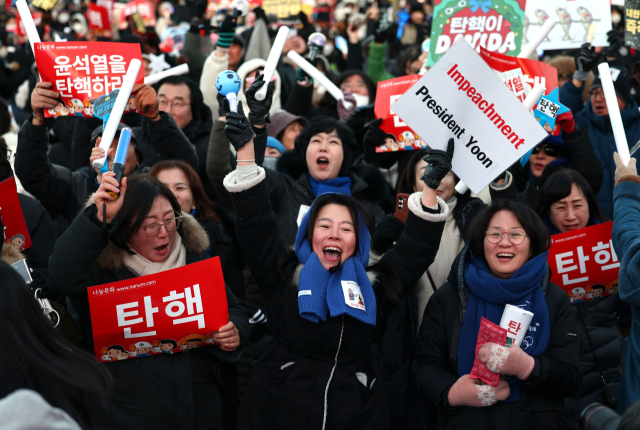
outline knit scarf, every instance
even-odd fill
[[[366,324],[375,325],[377,312],[376,300],[373,288],[365,270],[369,262],[370,235],[363,218],[359,215],[359,240],[357,253],[346,260],[335,271],[331,272],[323,267],[318,256],[312,249],[307,237],[307,230],[311,208],[303,218],[296,236],[295,251],[300,263],[304,265],[300,273],[298,288],[298,297],[299,315],[312,322],[325,321],[328,313],[333,317],[346,314]]]
[[[186,251],[182,243],[180,234],[175,234],[175,239],[166,259],[162,262],[152,262],[142,256],[133,249],[134,254],[131,254],[123,249],[122,251],[124,266],[137,276],[142,276],[154,274],[181,267],[186,264]]]
[[[473,257],[465,264],[464,279],[471,292],[458,344],[458,370],[460,375],[468,375],[473,367],[475,356],[475,348],[480,327],[481,318],[483,317],[499,325],[506,304],[517,306],[534,314],[530,327],[523,327],[527,332],[522,348],[529,356],[542,355],[547,347],[550,335],[549,314],[541,284],[546,273],[548,252],[544,252],[522,265],[510,279],[497,279],[492,276],[483,258]],[[510,395],[506,402],[514,402],[520,399],[518,380],[516,376],[508,376],[507,380],[510,386]]]
[[[312,192],[315,198],[322,194],[329,193],[338,193],[347,195],[351,196],[351,179],[348,177],[338,177],[334,179],[330,180],[322,181],[318,181],[309,174],[308,175]]]

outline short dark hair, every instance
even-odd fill
[[[159,344],[171,344],[173,345],[172,349],[174,349],[177,347],[177,343],[175,340],[171,339],[169,339],[159,340]]]
[[[295,151],[299,152],[300,161],[304,171],[308,173],[308,167],[306,161],[306,152],[309,144],[312,137],[320,133],[327,133],[336,132],[342,143],[343,152],[344,156],[342,165],[339,172],[340,177],[348,176],[353,160],[353,154],[357,147],[357,143],[354,135],[351,129],[344,123],[333,118],[327,117],[317,117],[309,121],[295,140]]]
[[[11,114],[8,106],[4,99],[0,96],[0,136],[10,131],[11,127]]]
[[[118,226],[112,237],[113,242],[119,247],[131,253],[130,247],[128,244],[129,239],[134,235],[141,226],[151,209],[157,197],[162,196],[168,200],[176,213],[181,214],[181,208],[172,191],[155,177],[142,175],[132,175],[127,177],[127,188],[122,206],[115,218],[118,224]]]
[[[187,178],[188,184],[195,201],[196,209],[196,216],[199,221],[203,222],[209,219],[213,219],[220,224],[220,219],[216,212],[214,203],[208,197],[200,178],[194,169],[187,162],[176,160],[163,160],[154,164],[147,174],[157,178],[161,171],[176,169],[181,170]]]
[[[5,139],[0,136],[0,180],[4,180],[10,176],[12,171],[10,162],[11,152]]]
[[[109,347],[108,346],[107,351],[114,349],[112,350],[117,350],[122,352],[126,352],[125,348],[123,346],[119,345],[113,345]]]
[[[371,221],[369,216],[363,206],[354,198],[345,194],[335,193],[328,193],[318,196],[315,200],[309,216],[309,223],[307,229],[307,238],[310,244],[313,242],[313,233],[316,219],[320,210],[326,205],[333,204],[346,207],[349,211],[353,222],[356,240],[356,247],[353,254],[358,253],[359,247],[359,235],[360,215],[364,221],[367,229],[371,234]]]
[[[574,183],[586,198],[589,209],[589,220],[587,225],[590,226],[600,222],[607,221],[599,206],[596,199],[596,195],[591,187],[584,177],[577,171],[570,169],[562,169],[555,172],[546,179],[539,192],[539,201],[537,211],[541,219],[546,219],[553,204],[569,196],[572,190],[572,186]]]
[[[170,76],[161,80],[156,84],[154,86],[158,94],[160,87],[165,84],[177,86],[178,85],[186,85],[190,91],[191,112],[194,119],[200,119],[200,115],[203,102],[203,95],[198,85],[190,78],[183,76]]]
[[[524,204],[514,200],[506,199],[500,199],[493,203],[482,211],[474,218],[469,227],[469,242],[470,248],[474,255],[484,258],[484,247],[485,233],[492,217],[497,213],[501,211],[509,211],[516,217],[530,239],[530,249],[531,253],[529,260],[537,256],[546,251],[549,247],[549,234],[547,228],[534,211]]]

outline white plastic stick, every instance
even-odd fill
[[[136,59],[132,59],[130,64],[124,77],[122,85],[120,89],[106,125],[103,131],[100,147],[107,154],[117,130],[118,125],[123,114],[142,64],[140,60]],[[106,154],[103,158],[93,161],[93,167],[98,168],[102,168],[106,160]]]
[[[587,39],[587,43],[592,44],[595,33],[595,22],[592,22],[589,27]]]
[[[23,23],[32,51],[35,55],[34,43],[39,43],[41,41],[39,36],[28,5],[25,0],[17,0],[15,5],[20,15],[21,20]]]
[[[528,58],[538,47],[544,40],[556,24],[556,21],[550,18],[545,21],[545,22],[535,35],[533,39],[526,46],[522,48],[518,58]]]
[[[464,194],[469,189],[467,185],[462,181],[460,180],[456,186],[455,189],[459,194]]]
[[[546,89],[541,83],[536,83],[533,88],[523,102],[523,104],[527,110],[527,111],[531,111],[535,106],[546,90]]]
[[[166,70],[162,72],[151,75],[144,78],[144,83],[149,86],[154,84],[165,78],[170,76],[174,76],[186,74],[189,72],[189,67],[186,63]]]
[[[345,108],[350,111],[353,107],[352,103],[344,100],[344,95],[340,89],[321,72],[293,50],[290,50],[287,55],[292,61],[302,69],[305,73],[325,87],[327,91],[337,100],[342,100]]]
[[[598,69],[605,98],[611,124],[618,153],[622,162],[627,166],[630,159],[630,153],[621,117],[618,103],[608,63],[604,62],[599,65]]]
[[[287,26],[282,26],[279,30],[275,39],[266,63],[263,74],[264,74],[264,80],[265,84],[255,93],[255,99],[261,101],[265,99],[268,87],[269,84],[279,61],[289,30]]]
[[[229,102],[229,106],[231,111],[233,112],[237,112],[237,94],[235,93],[229,92],[231,93],[227,93],[226,97]]]

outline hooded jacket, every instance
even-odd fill
[[[608,218],[613,218],[613,194],[615,165],[613,161],[613,152],[617,151],[614,136],[608,116],[597,116],[593,111],[590,98],[583,108],[582,97],[583,88],[578,88],[569,80],[561,89],[560,94],[561,102],[572,110],[576,123],[584,128],[589,137],[594,151],[602,166],[603,182],[597,194],[597,201],[604,214]],[[639,107],[635,100],[631,100],[620,113],[629,146],[633,148],[640,139],[640,116]],[[630,154],[633,158],[635,152]]]
[[[451,387],[459,378],[457,360],[459,339],[470,294],[464,275],[465,262],[470,258],[470,246],[466,246],[453,263],[447,282],[433,294],[427,305],[419,332],[418,349],[413,369],[418,386],[422,392],[438,409],[438,429],[474,429],[478,430],[493,429],[566,429],[568,425],[564,411],[563,398],[573,394],[581,379],[579,370],[580,350],[576,323],[570,309],[569,298],[561,288],[550,282],[551,273],[549,269],[541,282],[549,314],[550,336],[548,347],[543,355],[534,357],[535,363],[529,380],[519,382],[521,399],[512,403],[499,402],[490,407],[478,408],[452,407],[448,401],[448,394]]]
[[[248,118],[249,109],[246,100],[244,84],[248,74],[253,71],[259,68],[263,69],[266,65],[266,60],[259,58],[255,58],[255,59],[244,61],[239,67],[237,71],[243,86],[237,96],[239,101],[242,101],[244,112]],[[276,69],[274,72],[275,81],[275,85],[272,102],[270,110],[270,114],[273,114],[281,110],[281,101],[282,81],[279,73]]]
[[[278,223],[271,207],[264,170],[260,168],[258,177],[244,183],[235,184],[235,171],[228,175],[224,182],[231,195],[237,218],[238,238],[245,252],[249,266],[266,301],[267,312],[274,340],[262,353],[253,371],[240,413],[239,430],[280,429],[284,430],[319,429],[389,429],[389,420],[379,366],[378,354],[370,345],[386,321],[386,315],[398,301],[391,298],[391,291],[402,291],[402,296],[413,286],[435,255],[448,209],[442,200],[438,200],[441,213],[431,214],[424,212],[414,194],[405,230],[399,239],[396,248],[385,255],[382,261],[366,269],[376,295],[377,321],[375,326],[366,324],[348,316],[328,317],[326,321],[314,323],[300,317],[298,307],[298,285],[302,268],[295,255],[287,252],[278,232]]]
[[[96,429],[130,428],[185,429],[215,428],[220,425],[222,413],[218,391],[219,371],[216,359],[232,362],[238,358],[248,335],[248,317],[228,287],[226,293],[230,321],[234,322],[240,333],[241,344],[235,351],[226,352],[215,346],[204,346],[185,353],[161,355],[131,360],[104,363],[113,376],[114,388],[106,416],[92,416],[92,423]],[[54,269],[50,273],[59,290],[71,297],[80,301],[79,316],[79,325],[83,333],[83,347],[90,352],[94,352],[87,291],[88,287],[135,278],[134,274],[125,267],[121,250],[110,240],[104,246],[102,224],[97,221],[95,205],[91,205],[80,213],[66,232],[59,238],[50,261]],[[206,250],[209,242],[206,232],[190,215],[183,213],[183,222],[177,231],[186,250],[186,265],[208,258]],[[118,226],[116,222],[107,225],[107,237],[112,236]]]

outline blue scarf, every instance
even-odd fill
[[[473,367],[475,356],[475,349],[482,316],[499,326],[506,303],[517,306],[534,314],[532,321],[529,328],[522,346],[525,352],[531,356],[540,355],[545,352],[550,338],[549,314],[541,284],[546,273],[548,252],[544,252],[522,265],[510,279],[497,279],[491,275],[484,259],[472,256],[471,260],[465,264],[464,279],[471,292],[458,344],[458,367],[459,375],[468,375]],[[518,380],[516,376],[508,376],[507,380],[510,386],[510,395],[506,402],[514,402],[520,399]]]
[[[329,193],[338,193],[347,195],[351,196],[351,179],[348,177],[338,177],[332,180],[320,181],[315,180],[309,173],[308,175],[312,192],[315,198],[322,194]]]
[[[332,273],[323,267],[317,254],[313,252],[307,237],[307,230],[311,208],[302,219],[296,238],[295,251],[299,261],[304,266],[300,273],[298,289],[298,303],[300,316],[313,322],[325,321],[328,313],[333,317],[345,314],[367,324],[376,325],[377,306],[373,288],[365,270],[369,262],[370,234],[361,215],[359,221],[359,241],[357,253],[346,260],[336,271]],[[353,306],[359,306],[364,305],[364,310]],[[347,302],[353,305],[349,306]]]

